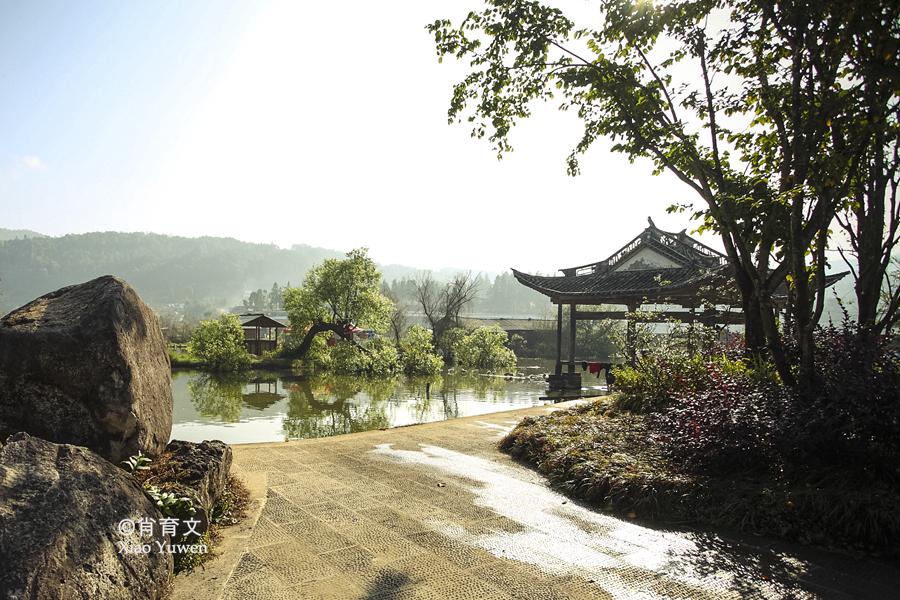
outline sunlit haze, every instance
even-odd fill
[[[515,267],[542,272],[604,258],[644,228],[649,214],[662,229],[677,230],[693,226],[684,215],[666,215],[664,208],[673,202],[695,201],[692,192],[670,175],[653,177],[648,161],[632,164],[600,143],[583,160],[583,176],[567,177],[564,159],[581,135],[576,116],[558,112],[555,103],[536,107],[535,117],[520,124],[511,138],[516,150],[499,162],[487,141],[471,139],[466,125],[448,125],[446,116],[452,85],[466,72],[463,64],[438,64],[426,24],[440,17],[459,19],[472,5],[443,1],[399,3],[199,2],[140,3],[58,2],[5,3],[0,18],[0,75],[4,84],[0,126],[0,227],[30,229],[52,235],[103,230],[146,231],[185,236],[223,236],[287,247],[304,244],[344,250],[367,245],[376,261],[425,268],[450,267],[494,271]],[[559,4],[581,22],[596,15],[588,3],[576,1]]]

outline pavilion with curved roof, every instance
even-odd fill
[[[555,375],[551,379],[551,388],[572,389],[581,387],[580,374],[576,373],[575,323],[579,320],[618,319],[627,321],[627,358],[633,361],[635,354],[635,321],[630,316],[646,304],[663,305],[676,309],[660,312],[652,320],[658,322],[677,321],[710,325],[735,325],[744,323],[740,308],[740,299],[736,292],[726,256],[687,235],[685,231],[674,233],[661,230],[648,217],[648,227],[624,246],[603,261],[562,269],[560,276],[533,275],[512,269],[514,276],[520,283],[545,295],[557,306],[557,343]],[[569,305],[569,350],[567,374],[562,372],[563,305]],[[783,310],[787,300],[787,286],[782,286],[782,292],[774,294],[778,310]],[[627,310],[578,310],[579,306],[588,307],[600,305],[622,305]],[[826,285],[832,285],[847,272],[828,276]]]

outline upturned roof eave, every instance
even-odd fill
[[[603,292],[575,292],[562,290],[539,284],[531,278],[535,276],[512,269],[515,278],[522,284],[548,297],[555,303],[566,303],[571,301],[586,302],[593,300],[600,302],[610,302],[617,299],[643,297],[649,296],[668,297],[680,294],[685,294],[697,287],[705,277],[705,273],[699,273],[694,277],[677,285],[667,286],[632,288],[624,288]],[[545,277],[549,279],[563,281],[586,276],[563,276],[561,277]]]

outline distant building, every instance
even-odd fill
[[[541,357],[548,358],[552,357],[555,345],[556,329],[556,319],[547,319],[528,317],[463,317],[462,322],[466,328],[473,328],[481,326],[498,326],[506,332],[511,340],[516,334],[524,342],[522,347],[514,348],[518,357]]]
[[[248,352],[257,356],[276,349],[279,335],[289,326],[262,313],[239,314],[244,334],[245,343]]]

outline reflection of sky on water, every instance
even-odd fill
[[[507,381],[503,379],[477,376],[446,375],[429,378],[405,378],[380,379],[346,376],[300,378],[287,373],[255,373],[241,377],[218,377],[200,372],[179,370],[173,373],[174,419],[172,438],[196,441],[219,439],[231,444],[326,436],[496,412],[541,404],[539,398],[547,389],[543,381]]]

